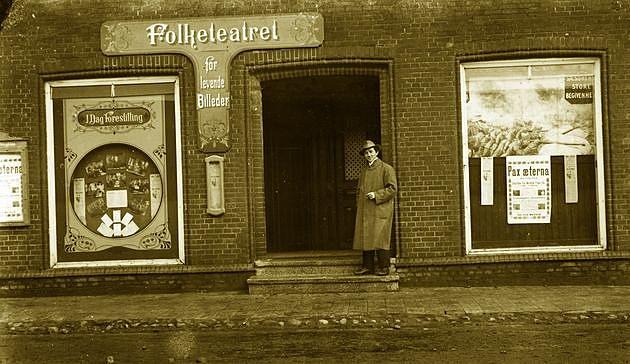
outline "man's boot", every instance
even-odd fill
[[[385,276],[389,274],[390,254],[389,250],[379,249],[378,251],[377,249],[378,259],[378,267],[376,270],[376,275],[381,276]]]
[[[374,273],[374,250],[371,250],[367,251],[363,251],[362,254],[362,267],[354,272],[355,275],[359,275],[372,274]]]

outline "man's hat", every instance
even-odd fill
[[[370,140],[366,140],[361,149],[359,152],[360,155],[364,155],[365,150],[369,149],[370,148],[374,148],[378,154],[379,151],[380,153],[380,145],[376,144],[372,141]]]

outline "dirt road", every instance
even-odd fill
[[[574,323],[544,324],[526,323],[482,324],[473,322],[469,324],[448,324],[393,328],[339,329],[271,329],[191,330],[183,329],[129,332],[1,335],[0,340],[0,363],[170,363],[263,362],[267,363],[290,362],[336,363],[341,362],[482,363],[630,363],[630,326],[624,323]]]

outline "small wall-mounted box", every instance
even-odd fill
[[[212,155],[205,158],[207,183],[207,213],[216,216],[220,215],[225,213],[224,188],[224,157]]]

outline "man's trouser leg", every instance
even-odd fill
[[[362,267],[354,272],[355,275],[373,274],[374,272],[374,258],[375,254],[374,250],[370,250],[366,251],[364,250],[362,253]]]
[[[378,266],[375,273],[380,276],[384,276],[389,274],[390,254],[390,250],[379,249],[377,250],[378,260]]]

